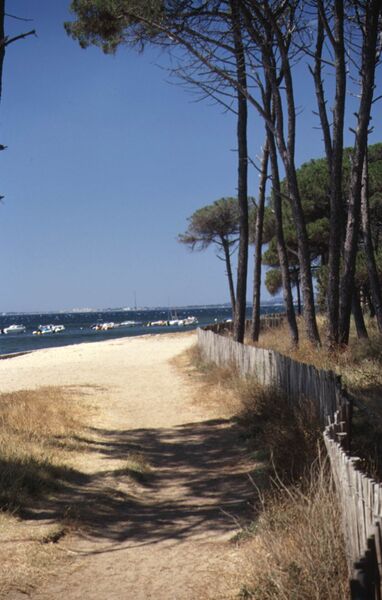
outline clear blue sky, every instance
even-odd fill
[[[0,156],[0,193],[6,196],[0,208],[0,311],[67,309],[74,307],[111,307],[133,305],[136,291],[138,304],[147,306],[216,303],[229,301],[223,263],[216,259],[213,252],[191,253],[175,239],[186,227],[186,220],[194,210],[223,196],[236,195],[235,118],[208,102],[198,102],[180,86],[168,83],[166,72],[157,65],[167,62],[152,52],[139,55],[122,48],[113,58],[94,48],[83,50],[64,33],[63,22],[69,19],[69,0],[13,0],[7,3],[8,12],[33,19],[33,24],[6,20],[9,34],[36,28],[38,36],[22,40],[8,47],[4,66],[3,97],[0,109],[0,142],[9,146]],[[299,120],[298,163],[323,155],[321,137],[315,126],[313,98],[306,92],[312,88],[306,67],[302,64],[296,93],[302,110]],[[262,125],[254,115],[250,125],[252,157],[259,153],[262,140]],[[375,118],[376,131],[370,142],[381,141],[381,119]],[[257,172],[251,171],[250,194],[257,195]]]

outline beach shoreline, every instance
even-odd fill
[[[28,389],[28,385],[34,389],[48,385],[93,385],[94,381],[102,382],[104,386],[113,381],[122,386],[128,383],[122,369],[148,368],[147,361],[154,366],[157,361],[152,344],[159,349],[163,359],[170,358],[178,352],[191,345],[196,338],[195,331],[179,332],[153,333],[102,340],[45,348],[17,353],[3,357],[0,361],[0,392],[16,391],[20,389]]]

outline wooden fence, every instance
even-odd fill
[[[319,370],[312,366],[298,362],[271,350],[247,346],[234,341],[227,336],[217,335],[218,325],[203,329],[198,329],[198,342],[203,358],[220,366],[235,365],[242,375],[254,375],[262,385],[278,387],[284,392],[289,403],[308,401],[313,404],[322,424],[324,438],[341,506],[345,548],[348,565],[352,600],[382,600],[382,486],[361,472],[360,459],[350,456],[351,428],[353,404],[342,385],[340,377],[330,371]]]
[[[297,362],[277,352],[271,350],[244,345],[234,341],[230,338],[215,334],[211,327],[207,330],[198,329],[198,343],[204,359],[222,366],[232,364],[237,367],[241,375],[254,375],[262,385],[271,386],[276,386],[284,392],[289,402],[308,400],[314,403],[315,408],[323,428],[332,421],[337,410],[341,410],[342,431],[338,431],[338,437],[345,437],[350,431],[348,427],[350,409],[348,400],[343,393],[339,377],[334,372],[319,370],[313,366]]]

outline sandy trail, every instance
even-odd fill
[[[252,492],[247,475],[250,468],[244,457],[236,426],[228,419],[219,418],[214,408],[195,401],[195,380],[175,367],[171,360],[195,342],[195,335],[187,333],[140,337],[45,350],[0,362],[0,378],[2,391],[36,388],[47,385],[78,387],[85,391],[93,406],[86,442],[91,449],[79,457],[77,467],[82,476],[50,503],[34,513],[33,519],[45,521],[65,512],[73,516],[79,526],[61,540],[58,546],[73,559],[40,589],[30,593],[34,600],[52,600],[64,597],[68,600],[141,600],[192,600],[231,597],[239,549],[228,541],[241,521],[248,517]],[[138,452],[151,464],[151,474],[146,478],[134,483],[126,469],[126,459],[130,452]],[[25,594],[15,592],[10,598],[25,598]]]

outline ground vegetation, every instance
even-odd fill
[[[237,535],[234,541],[243,549],[243,560],[239,574],[239,598],[256,599],[323,598],[329,597],[341,600],[349,597],[348,575],[341,528],[340,512],[330,471],[322,446],[322,436],[315,416],[307,409],[291,408],[280,391],[260,386],[254,378],[240,376],[234,368],[222,367],[204,363],[196,347],[191,359],[203,384],[205,398],[211,397],[223,407],[229,405],[242,429],[243,447],[248,445],[258,466],[253,475],[254,492],[253,521]],[[283,336],[273,330],[268,333],[269,339],[277,340]]]

